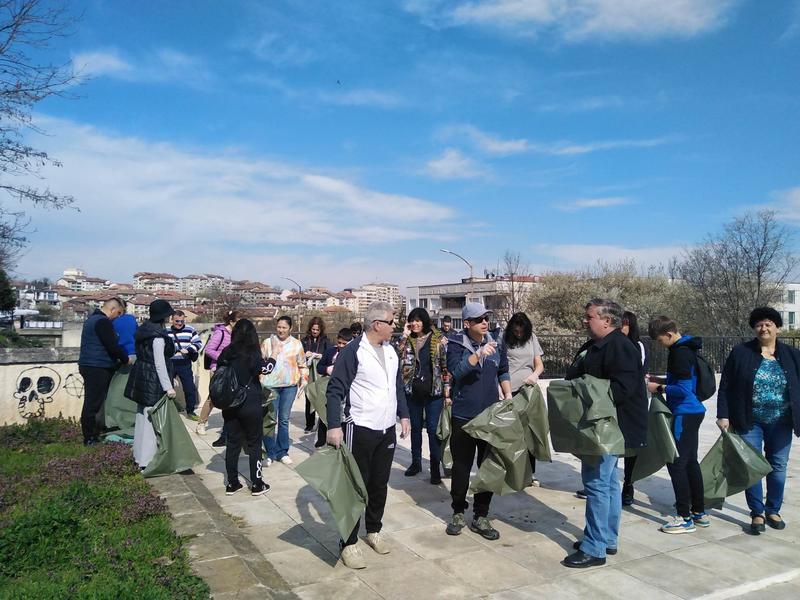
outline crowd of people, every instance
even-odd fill
[[[317,432],[315,447],[345,444],[357,464],[369,496],[365,512],[366,544],[381,555],[391,550],[380,532],[400,421],[400,438],[411,437],[411,463],[404,473],[410,478],[422,472],[423,433],[427,433],[431,485],[449,477],[452,514],[443,531],[450,536],[460,535],[465,526],[488,541],[501,538],[489,519],[492,491],[474,493],[471,519],[467,520],[469,477],[476,462],[479,468],[488,453],[487,443],[468,434],[464,426],[496,402],[512,399],[524,386],[538,385],[546,359],[527,314],[513,314],[502,332],[490,331],[491,311],[473,301],[462,308],[463,329],[454,330],[448,317],[437,328],[425,308],[412,309],[398,338],[394,307],[379,301],[369,306],[363,321],[337,331],[335,345],[329,342],[322,319],[313,317],[302,340],[290,335],[294,323],[289,315],[278,318],[275,334],[260,340],[254,324],[235,310],[228,313],[203,346],[197,332],[163,299],[151,303],[149,320],[137,327],[125,313],[125,303],[112,297],[84,325],[79,364],[86,390],[81,420],[85,444],[98,442],[97,416],[115,368],[134,361],[135,377],[129,377],[125,395],[138,404],[133,449],[135,462],[144,468],[155,452],[156,439],[147,414],[162,396],[175,397],[175,380],[183,386],[187,416],[197,421],[197,434],[205,434],[212,403],[206,398],[199,416],[195,415],[198,400],[191,366],[201,355],[212,374],[222,366],[232,368],[247,394],[238,406],[221,411],[225,426],[214,446],[226,446],[226,495],[242,490],[237,464],[243,447],[248,454],[252,495],[261,495],[269,489],[261,470],[276,461],[291,466],[289,424],[292,407],[311,377],[327,377],[327,428],[306,399],[304,431]],[[669,351],[666,374],[649,375],[648,346],[641,341],[637,316],[609,299],[593,299],[585,304],[583,319],[588,338],[575,355],[565,375],[568,381],[588,376],[607,381],[625,446],[624,473],[619,472],[617,454],[581,458],[582,489],[576,494],[586,499],[584,534],[562,564],[576,569],[604,564],[619,548],[621,506],[634,503],[633,474],[637,453],[647,445],[649,395],[661,394],[670,411],[677,458],[667,466],[675,495],[675,515],[659,529],[668,534],[688,533],[712,525],[704,505],[703,478],[698,459],[699,431],[707,410],[698,391],[701,338],[682,334],[675,320],[661,315],[648,322],[649,338]],[[733,348],[724,365],[717,395],[717,426],[738,433],[769,461],[772,471],[766,478],[766,500],[761,481],[746,490],[753,534],[787,526],[780,515],[792,435],[800,435],[800,351],[777,340],[783,318],[770,306],[753,309],[748,322],[756,337]],[[341,559],[350,568],[367,566],[357,543],[359,523],[341,544]],[[452,470],[444,470],[442,446],[436,431],[443,411],[450,411]],[[268,402],[275,408],[275,434],[262,435]],[[537,463],[529,456],[533,474]]]

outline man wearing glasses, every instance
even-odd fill
[[[326,395],[328,423],[327,443],[338,447],[344,441],[357,463],[368,492],[368,502],[365,515],[366,536],[365,541],[377,554],[387,554],[391,550],[380,534],[388,487],[388,482],[396,444],[396,420],[399,415],[401,426],[401,439],[409,435],[410,423],[406,397],[397,354],[389,342],[395,327],[394,310],[387,302],[373,302],[367,309],[362,334],[340,350],[333,368]],[[358,544],[359,521],[347,540],[340,540],[341,558],[347,567],[355,569],[365,568],[366,564]]]
[[[566,379],[573,379],[586,375],[609,380],[612,397],[617,413],[617,421],[625,439],[625,448],[640,448],[646,445],[648,402],[639,349],[621,331],[623,310],[616,302],[592,298],[586,306],[583,321],[590,338],[579,350],[567,372]],[[574,545],[576,552],[566,557],[562,564],[572,568],[582,568],[606,564],[606,554],[616,554],[621,511],[621,484],[616,455],[604,455],[599,457],[586,457],[581,466],[582,481],[586,492],[585,522],[584,537]]]
[[[464,512],[469,507],[466,498],[471,470],[477,450],[477,465],[481,465],[487,450],[487,442],[475,439],[461,430],[465,424],[495,402],[499,401],[498,382],[505,399],[511,398],[509,369],[505,346],[499,346],[488,332],[490,312],[480,303],[470,302],[461,309],[465,330],[451,336],[448,341],[447,368],[452,378],[450,396],[452,400],[452,427],[450,444],[453,460],[451,492],[453,515],[446,529],[447,535],[459,535],[465,524]],[[470,530],[489,540],[497,540],[501,535],[493,528],[488,518],[489,507],[493,493],[481,492],[474,495],[473,518],[469,525]]]
[[[175,374],[180,380],[186,402],[186,413],[189,418],[195,421],[200,420],[195,411],[197,404],[197,389],[195,385],[192,363],[197,360],[202,344],[200,337],[194,328],[186,324],[186,318],[184,312],[177,309],[172,318],[172,324],[167,332],[173,340],[176,352],[172,359]]]

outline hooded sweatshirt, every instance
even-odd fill
[[[705,413],[705,407],[696,395],[697,373],[696,352],[702,348],[702,338],[685,335],[670,347],[668,352],[667,375],[665,388],[667,405],[675,417],[674,431],[676,439],[679,439],[682,429],[682,415],[699,414]]]

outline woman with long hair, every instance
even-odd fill
[[[240,311],[236,310],[227,311],[223,322],[215,325],[203,351],[206,357],[210,359],[209,369],[212,375],[216,369],[217,363],[221,354],[231,344],[231,334],[234,326],[241,317]],[[212,407],[210,396],[208,396],[203,404],[196,429],[196,433],[200,435],[205,435],[207,431],[207,423]],[[226,432],[223,426],[219,439],[214,442],[211,446],[220,447],[225,445],[226,436]]]
[[[325,324],[322,318],[314,316],[308,323],[306,336],[302,340],[306,361],[312,380],[314,379],[315,373],[312,368],[315,360],[319,361],[325,352],[330,346],[329,341],[325,333]],[[313,431],[316,414],[307,397],[305,400],[305,433],[309,433]]]
[[[647,373],[649,358],[647,347],[640,339],[640,330],[638,324],[638,319],[635,313],[626,310],[623,314],[621,331],[631,340],[640,352],[642,369],[643,374]],[[624,481],[622,491],[622,505],[627,506],[632,505],[634,500],[634,491],[633,484],[631,480],[636,460],[636,456],[624,456]]]
[[[441,483],[441,444],[436,434],[440,415],[443,407],[445,385],[448,380],[446,356],[447,340],[439,330],[432,327],[430,316],[424,308],[415,308],[408,315],[402,336],[396,348],[401,362],[402,375],[407,396],[410,415],[412,463],[405,472],[405,476],[413,476],[421,472],[422,454],[422,438],[423,422],[428,434],[431,473],[430,482],[435,485]]]
[[[527,315],[522,312],[517,312],[509,319],[502,338],[507,351],[512,394],[516,394],[523,385],[536,385],[540,376],[544,370],[543,359],[543,352],[538,340],[533,331],[532,323]],[[535,458],[531,454],[530,459],[533,474],[535,472]],[[539,482],[534,476],[532,482],[534,486],[538,486]]]
[[[243,487],[238,476],[238,463],[243,441],[247,444],[249,461],[251,486],[251,494],[255,496],[262,495],[270,488],[262,479],[261,462],[261,446],[263,422],[262,400],[263,394],[260,383],[261,375],[271,373],[276,363],[274,354],[266,359],[262,358],[260,343],[256,329],[249,319],[240,319],[232,329],[230,343],[218,358],[218,365],[233,368],[239,384],[247,387],[246,399],[240,406],[222,411],[227,433],[225,462],[227,475],[226,495],[232,495]]]

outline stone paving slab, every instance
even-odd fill
[[[205,464],[195,469],[192,490],[177,477],[160,478],[158,488],[175,516],[176,531],[191,536],[189,550],[198,573],[207,578],[229,564],[234,571],[245,567],[254,575],[255,585],[244,569],[239,590],[212,586],[215,598],[297,597],[306,599],[477,598],[516,600],[533,597],[601,600],[605,598],[766,598],[800,598],[800,454],[795,443],[790,459],[785,503],[782,513],[789,526],[781,532],[770,530],[758,537],[748,534],[749,514],[742,494],[729,499],[723,511],[711,511],[712,526],[686,535],[664,535],[657,528],[671,516],[674,497],[666,469],[636,485],[636,504],[623,510],[619,552],[602,567],[585,570],[570,570],[559,564],[582,534],[585,503],[573,495],[580,486],[580,463],[574,456],[554,454],[553,463],[537,463],[536,473],[542,487],[530,487],[523,492],[493,499],[490,515],[502,538],[492,543],[465,529],[461,536],[445,536],[444,527],[451,513],[448,480],[439,486],[430,485],[427,459],[421,474],[409,478],[402,474],[410,462],[409,440],[399,440],[392,471],[383,528],[392,554],[380,557],[360,541],[368,567],[354,572],[338,562],[338,538],[326,503],[294,472],[294,466],[276,464],[264,469],[263,477],[272,487],[266,495],[253,499],[244,490],[230,497],[224,495],[224,450],[210,447],[222,420],[214,413],[206,437],[194,435],[194,423],[186,422]],[[289,431],[293,442],[290,454],[297,465],[311,455],[316,434],[303,434],[303,404],[296,400]],[[700,456],[717,440],[714,400],[705,403],[709,413],[701,429]],[[248,470],[247,456],[240,457],[239,472],[246,482]],[[206,496],[195,500],[198,485]]]

